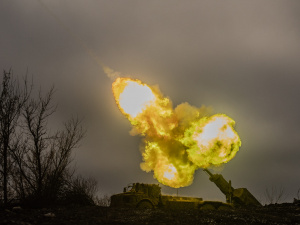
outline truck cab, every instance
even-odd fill
[[[137,208],[154,208],[158,206],[161,200],[161,186],[160,188],[158,184],[156,184],[133,183],[128,185],[128,186],[124,188],[123,193],[117,194],[111,196],[111,207]]]

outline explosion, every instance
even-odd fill
[[[129,79],[122,80],[122,82],[119,78],[114,84],[115,87],[113,88],[115,96],[119,96],[117,98],[116,97],[119,107],[124,114],[127,114],[130,118],[134,118],[140,113],[142,113],[143,109],[150,105],[155,99],[155,97],[150,88],[145,84],[143,84],[138,80],[133,81]]]
[[[123,78],[118,77],[113,83],[112,86],[113,93],[117,104],[121,112],[125,115],[132,125],[132,129],[130,133],[133,135],[140,135],[144,137],[141,149],[143,160],[141,164],[141,169],[147,172],[154,171],[154,177],[161,183],[176,188],[187,186],[193,182],[194,174],[195,170],[212,166],[219,166],[230,161],[235,156],[241,145],[240,139],[237,133],[234,129],[235,121],[223,114],[211,115],[210,109],[204,106],[197,108],[185,103],[180,104],[174,109],[169,98],[164,97],[157,87],[151,87],[137,79]]]

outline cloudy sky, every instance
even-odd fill
[[[96,57],[104,64],[126,76],[139,79],[150,85],[159,85],[161,91],[172,100],[174,106],[187,101],[198,108],[204,105],[213,107],[215,113],[225,113],[236,121],[236,129],[242,139],[242,146],[236,156],[219,171],[227,180],[231,180],[234,187],[247,187],[260,201],[265,202],[265,190],[272,187],[283,188],[286,195],[286,201],[292,201],[300,187],[299,175],[300,171],[300,101],[300,1],[256,0],[249,1],[231,0],[227,1],[131,0],[85,0],[0,0],[0,66],[2,70],[12,68],[16,76],[32,75],[37,86],[41,86],[45,91],[54,83],[57,89],[56,98],[60,107],[59,113],[64,116],[74,113],[85,116],[85,125],[88,130],[80,148],[76,150],[75,158],[78,170],[98,178],[101,195],[121,192],[124,185],[134,182],[157,183],[152,174],[141,171],[140,166],[142,159],[139,149],[141,138],[129,134],[131,127],[128,121],[119,111],[115,103],[111,89],[112,80],[107,77],[97,62]],[[214,200],[226,200],[222,194],[202,171],[197,171],[192,186],[178,189],[180,195],[196,196]],[[177,189],[163,187],[164,193],[175,194]]]

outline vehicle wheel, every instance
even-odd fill
[[[152,203],[151,203],[148,201],[143,201],[139,203],[137,207],[139,209],[153,209],[153,207]]]
[[[213,205],[209,204],[205,204],[201,206],[200,209],[201,210],[215,210],[216,209]]]

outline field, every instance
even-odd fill
[[[19,207],[9,210],[4,210],[0,211],[0,224],[18,224],[22,225],[39,224],[111,224],[115,225],[120,224],[158,224],[162,225],[175,224],[258,224],[300,224],[300,205],[289,203],[270,205],[257,208],[249,208],[226,210],[178,210],[156,209],[152,210],[124,209],[120,209],[96,206],[78,206],[74,205],[67,207],[58,207],[38,209],[24,209]]]

